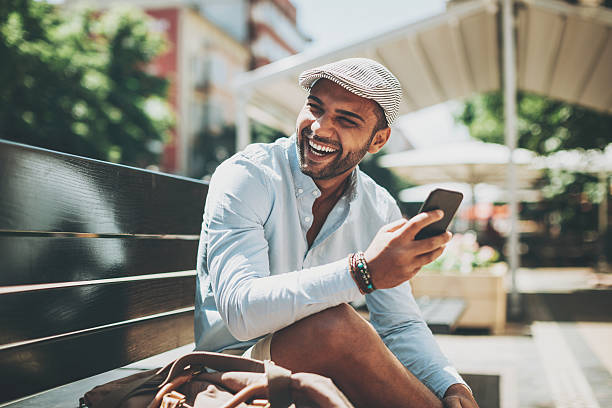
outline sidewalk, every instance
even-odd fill
[[[520,321],[507,323],[506,335],[492,336],[436,335],[441,347],[461,373],[500,375],[500,402],[502,408],[563,408],[577,407],[600,408],[612,407],[612,290],[596,283],[593,272],[586,268],[546,269],[538,270],[521,269],[517,277],[518,288],[521,293],[524,312]]]

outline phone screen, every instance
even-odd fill
[[[427,226],[420,230],[415,237],[416,240],[423,239],[439,235],[445,232],[453,218],[463,198],[463,194],[461,192],[443,189],[434,189],[429,195],[421,207],[418,213],[432,211],[438,209],[444,210],[444,214],[443,218],[434,223]]]

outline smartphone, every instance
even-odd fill
[[[439,209],[443,210],[444,214],[443,218],[432,224],[428,225],[419,231],[415,237],[416,240],[423,239],[439,235],[445,232],[453,218],[463,198],[463,194],[461,192],[437,188],[431,192],[421,207],[418,213],[431,211]]]

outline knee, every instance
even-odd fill
[[[350,350],[350,344],[376,334],[372,326],[364,319],[348,304],[340,304],[340,305],[327,309],[310,317],[313,317],[312,334],[317,338],[319,342],[323,342],[325,347],[330,350],[345,351]]]

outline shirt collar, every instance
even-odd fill
[[[297,138],[295,133],[290,137],[291,143],[288,152],[288,157],[293,178],[296,192],[299,197],[301,191],[312,191],[315,189],[320,191],[316,185],[313,179],[302,172],[299,166],[297,147]],[[354,201],[358,196],[361,189],[361,180],[359,166],[357,166],[351,173],[349,176],[349,184],[342,197],[342,198],[346,197],[348,202]]]

